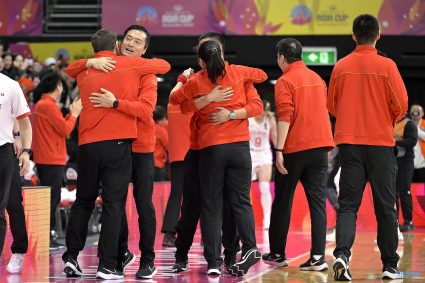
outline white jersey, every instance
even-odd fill
[[[0,146],[9,143],[13,143],[14,140],[13,135],[13,130],[14,116],[18,119],[30,113],[28,105],[19,83],[0,73]]]
[[[271,127],[269,119],[265,117],[261,123],[255,122],[257,121],[253,118],[248,119],[249,123],[250,141],[250,150],[253,151],[269,151],[271,150],[270,145],[270,127]]]

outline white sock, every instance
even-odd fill
[[[260,182],[259,183],[259,188],[261,195],[261,202],[263,210],[264,218],[267,221],[271,220],[270,219],[271,210],[272,200],[270,189],[270,182],[262,181]],[[267,225],[269,224],[268,222]]]

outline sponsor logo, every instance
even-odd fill
[[[296,25],[304,25],[310,23],[312,19],[312,14],[311,10],[307,7],[303,5],[299,5],[295,7],[294,7],[291,12],[291,22]]]
[[[193,27],[194,25],[195,15],[191,12],[187,10],[186,11],[182,5],[174,5],[172,11],[168,11],[163,14],[161,18],[162,26],[165,27]]]
[[[137,24],[144,26],[150,26],[154,25],[158,23],[158,14],[155,8],[151,6],[141,6],[137,11],[135,20]]]
[[[319,263],[321,261],[319,260],[315,261],[311,260],[310,263],[310,265],[314,266],[315,265]]]

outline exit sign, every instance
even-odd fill
[[[336,47],[303,47],[303,52],[302,56],[304,61],[306,65],[333,65],[336,63],[337,57],[337,51]]]

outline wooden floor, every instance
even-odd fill
[[[379,250],[375,241],[376,237],[376,233],[372,231],[358,231],[352,253],[352,257],[350,262],[350,266],[353,282],[425,282],[425,229],[418,229],[414,232],[404,234],[404,241],[400,241],[398,251],[400,257],[399,266],[399,271],[403,276],[403,280],[391,280],[389,281],[381,279],[381,271],[382,267]],[[327,272],[309,272],[299,271],[297,266],[305,261],[309,256],[304,255],[292,259],[289,263],[290,266],[285,268],[275,268],[266,271],[249,280],[249,282],[334,282],[332,269]],[[326,250],[326,256],[330,269],[333,262],[332,252],[335,246],[335,242],[328,242]]]
[[[311,272],[299,271],[298,266],[309,258],[310,242],[310,226],[308,213],[305,207],[305,200],[299,197],[303,195],[302,191],[296,193],[295,201],[287,247],[287,255],[289,259],[289,266],[282,268],[271,267],[261,262],[253,267],[245,277],[238,278],[225,274],[218,277],[212,277],[205,275],[207,265],[202,254],[203,249],[200,243],[200,234],[198,230],[195,236],[195,241],[189,256],[189,271],[181,274],[170,273],[174,260],[174,248],[163,248],[161,244],[163,235],[159,232],[169,190],[165,187],[155,188],[154,202],[157,214],[157,236],[155,245],[156,255],[155,264],[158,269],[158,274],[151,280],[135,280],[134,276],[138,268],[139,262],[132,264],[126,272],[125,282],[171,282],[176,283],[209,282],[213,283],[230,282],[300,282],[311,283],[334,282],[332,267],[333,260],[332,253],[336,243],[329,237],[327,242],[326,257],[330,270],[326,272]],[[399,270],[404,276],[404,280],[381,281],[381,268],[380,255],[376,242],[376,225],[373,220],[374,216],[368,212],[369,219],[365,219],[365,212],[360,211],[356,237],[353,249],[353,254],[350,266],[353,282],[425,282],[425,228],[418,227],[412,232],[404,234],[404,241],[399,243],[398,252],[401,258],[399,265]],[[37,258],[26,256],[23,272],[18,275],[11,275],[6,271],[5,266],[9,259],[10,253],[6,253],[2,256],[0,268],[0,282],[16,283],[25,282],[91,282],[96,281],[95,276],[98,262],[97,253],[97,247],[93,245],[86,248],[80,255],[78,259],[85,275],[77,280],[67,279],[63,273],[63,265],[61,257],[64,250],[55,251],[48,257]],[[258,210],[259,195],[254,187],[252,199],[256,221],[256,231],[257,245],[262,253],[269,252],[268,237],[268,232],[261,227],[262,212]],[[130,226],[129,246],[131,251],[141,256],[138,250],[138,235],[137,222],[130,217],[136,217],[134,205],[130,200],[127,209]],[[335,219],[330,210],[328,216],[328,224],[333,225]]]
[[[138,261],[131,265],[126,273],[125,282],[171,282],[175,283],[208,282],[252,282],[257,283],[274,282],[313,283],[334,282],[332,269],[326,272],[313,272],[299,271],[298,266],[309,258],[310,236],[306,233],[293,230],[289,239],[288,254],[290,258],[288,267],[280,268],[271,267],[261,262],[252,268],[246,276],[238,278],[225,274],[218,277],[212,277],[205,275],[206,263],[202,255],[202,248],[199,243],[200,236],[198,231],[189,259],[189,271],[179,274],[174,274],[170,272],[174,259],[174,250],[170,248],[162,248],[160,244],[163,235],[158,234],[156,248],[157,256],[155,262],[158,269],[158,273],[153,280],[135,280],[134,276],[138,268]],[[23,282],[89,282],[96,281],[95,276],[98,260],[96,256],[97,247],[87,247],[79,257],[79,261],[84,273],[83,277],[77,280],[67,279],[62,272],[63,266],[61,259],[62,250],[52,253],[50,257],[38,259],[26,258],[23,272],[18,275],[10,275],[2,265],[0,272],[0,282],[16,283]],[[375,240],[375,233],[371,231],[358,231],[356,238],[350,267],[352,274],[353,282],[384,282],[381,278],[381,270],[380,255]],[[401,258],[398,270],[404,274],[404,280],[394,280],[388,282],[425,282],[425,229],[416,229],[413,233],[405,234],[405,241],[400,243],[398,251]],[[267,234],[259,227],[256,232],[258,244],[261,252],[268,252]],[[331,268],[333,260],[331,255],[335,245],[333,241],[328,241],[326,252],[327,262]],[[132,251],[137,252],[137,241],[133,240],[129,243]]]

